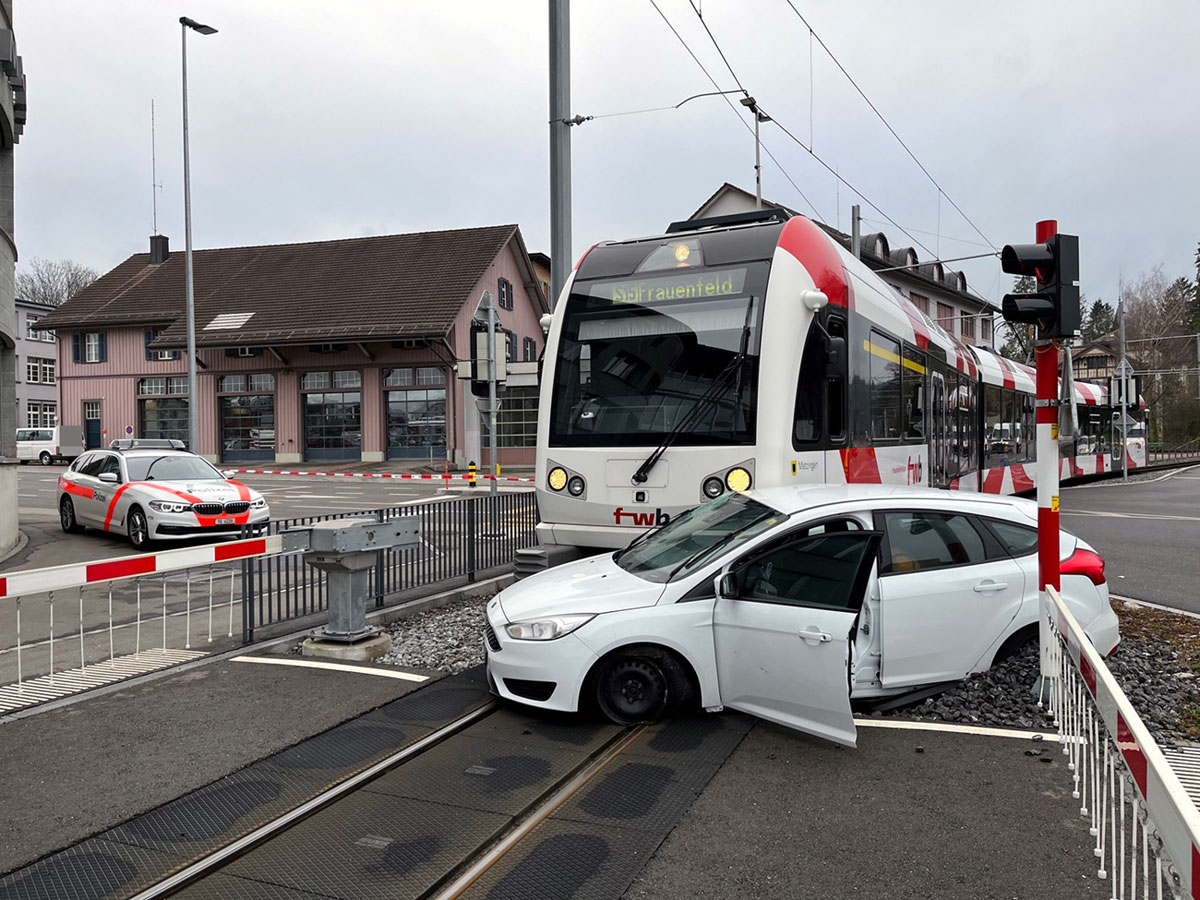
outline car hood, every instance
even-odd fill
[[[164,495],[168,493],[183,494],[198,498],[202,502],[218,502],[225,503],[243,499],[252,501],[260,498],[261,494],[248,487],[231,482],[208,480],[189,481],[185,480],[167,481],[155,480],[137,483],[137,487],[151,495]]]
[[[522,580],[503,590],[498,596],[504,615],[509,622],[527,621],[541,616],[583,612],[603,613],[655,605],[666,586],[647,581],[624,571],[612,559],[611,553],[560,565]]]

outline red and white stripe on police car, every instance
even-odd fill
[[[449,480],[470,480],[472,476],[467,473],[435,474],[425,473],[358,473],[288,470],[226,469],[223,472],[242,474],[339,477],[399,479],[444,481]],[[473,477],[477,480],[487,480],[495,478],[499,481],[518,482],[534,482],[535,478],[521,477],[494,476],[488,473],[479,472]]]
[[[0,577],[0,598],[47,592],[92,584],[204,566],[232,560],[283,552],[283,535],[270,535],[265,537],[248,539],[191,548],[185,548],[87,563],[66,565],[16,572]]]
[[[1057,591],[1050,587],[1047,592],[1051,600],[1052,625],[1057,631],[1061,644],[1083,680],[1108,733],[1112,736],[1171,860],[1181,879],[1182,894],[1187,897],[1200,898],[1200,812],[1126,696]]]

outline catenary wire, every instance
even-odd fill
[[[816,32],[791,0],[784,0],[809,31],[810,39],[814,37],[862,98],[939,192],[987,244],[994,249],[998,249],[994,243],[982,232],[945,191],[890,124]]]

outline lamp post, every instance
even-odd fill
[[[761,174],[760,123],[772,121],[770,117],[758,108],[754,97],[748,95],[739,101],[742,105],[747,107],[754,114],[755,120],[754,134],[755,138],[755,154],[756,209],[762,209]]]
[[[196,349],[194,303],[193,260],[190,203],[190,166],[188,132],[187,70],[187,35],[189,28],[203,35],[215,34],[218,29],[196,22],[188,17],[181,17],[182,47],[182,80],[184,209],[185,219],[185,275],[187,342],[187,370],[189,399],[188,420],[188,449],[194,453],[198,452],[198,394],[196,364]]]

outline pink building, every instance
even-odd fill
[[[198,396],[191,399],[187,388],[184,253],[169,253],[165,236],[151,237],[151,253],[131,256],[38,324],[57,333],[60,422],[83,425],[91,447],[125,436],[187,439],[189,403],[198,402],[199,454],[221,463],[285,463],[401,459],[485,463],[480,451],[489,443],[468,382],[456,378],[455,362],[471,357],[471,322],[484,290],[495,295],[500,329],[496,346],[525,374],[513,375],[503,393],[498,435],[500,464],[532,464],[536,429],[536,361],[544,345],[540,318],[549,309],[517,225],[295,244],[201,250],[193,253]]]

